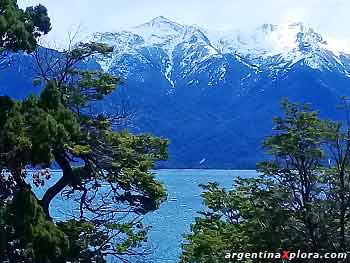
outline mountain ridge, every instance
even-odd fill
[[[326,109],[325,116],[335,116],[339,114],[329,106],[335,106],[338,96],[350,94],[348,87],[350,83],[350,56],[328,45],[327,39],[302,23],[295,23],[288,25],[263,25],[252,32],[214,32],[195,25],[183,25],[163,17],[158,17],[145,24],[115,33],[116,39],[104,42],[115,47],[116,52],[108,62],[105,70],[125,78],[127,83],[124,90],[129,90],[130,101],[138,101],[133,106],[141,108],[143,112],[138,123],[140,131],[147,131],[170,138],[171,144],[170,150],[173,157],[165,167],[198,168],[251,168],[257,160],[264,158],[260,143],[272,127],[272,117],[280,113],[279,102],[283,96],[302,102],[313,102],[321,111]],[[94,40],[103,41],[103,34]],[[127,47],[126,52],[121,52],[122,47]],[[142,100],[135,98],[141,93]],[[213,157],[207,156],[214,152]]]
[[[217,168],[233,169],[253,168],[256,162],[265,158],[260,142],[271,133],[273,117],[281,114],[280,101],[285,96],[296,102],[310,102],[319,110],[324,118],[340,119],[340,113],[335,109],[340,96],[350,94],[350,56],[329,45],[328,39],[301,23],[296,23],[289,25],[262,25],[253,32],[227,33],[213,32],[198,26],[189,26],[174,22],[164,17],[159,17],[139,26],[115,32],[97,33],[90,39],[100,41],[115,47],[110,57],[95,57],[94,61],[104,70],[125,80],[123,84],[100,106],[104,112],[113,111],[114,105],[127,102],[128,107],[136,113],[133,125],[128,128],[135,133],[151,133],[170,140],[170,156],[169,161],[159,164],[158,168]],[[0,93],[17,97],[23,97],[31,91],[39,92],[30,84],[34,74],[31,70],[22,71],[28,58],[22,55],[20,63],[0,72]]]

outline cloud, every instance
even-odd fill
[[[157,16],[162,15],[179,22],[187,24],[195,24],[207,27],[228,29],[228,28],[245,30],[266,23],[276,24],[281,23],[302,22],[312,27],[317,31],[335,39],[350,38],[350,18],[349,14],[350,6],[350,1],[346,0],[223,0],[179,0],[175,1],[153,0],[64,0],[58,1],[50,0],[18,0],[19,4],[23,7],[39,3],[45,4],[53,21],[53,30],[48,38],[59,40],[67,39],[68,32],[76,30],[80,26],[81,33],[86,35],[95,32],[112,31],[146,22]]]

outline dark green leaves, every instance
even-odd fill
[[[25,13],[30,19],[33,29],[33,34],[35,37],[39,37],[43,35],[43,34],[47,34],[51,29],[50,19],[48,16],[47,9],[42,5],[40,4],[34,7],[28,7],[25,12]]]
[[[5,207],[3,216],[0,216],[0,221],[3,220],[2,224],[6,226],[3,230],[2,237],[6,240],[7,245],[5,250],[0,250],[0,258],[6,262],[5,258],[5,254],[15,262],[51,262],[66,253],[69,244],[63,232],[58,229],[54,223],[49,220],[35,197],[29,189],[21,189],[15,193],[13,200]],[[1,230],[1,224],[0,225],[0,232]]]
[[[17,51],[21,50],[28,51],[34,51],[36,47],[37,43],[36,39],[40,36],[49,32],[50,28],[50,20],[47,14],[47,11],[45,7],[41,5],[34,7],[27,8],[25,12],[18,8],[16,0],[0,0],[0,51],[6,50]]]

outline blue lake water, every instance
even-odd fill
[[[201,211],[204,207],[200,196],[202,191],[198,184],[204,184],[210,182],[217,182],[222,186],[226,188],[231,188],[234,177],[254,177],[257,171],[249,170],[157,170],[155,173],[160,181],[164,183],[168,194],[168,199],[161,206],[158,210],[145,216],[144,223],[153,227],[149,232],[149,240],[148,244],[152,249],[152,262],[161,263],[176,263],[181,252],[181,245],[183,241],[183,235],[189,233],[191,224],[193,223],[196,216],[198,216],[197,211]],[[53,203],[51,208],[53,216],[57,218],[61,217],[72,209],[65,201],[64,207],[61,199],[57,198]],[[37,190],[41,192],[45,189]]]

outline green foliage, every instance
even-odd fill
[[[15,193],[14,197],[3,210],[3,214],[0,218],[2,234],[2,249],[0,251],[0,258],[3,262],[7,262],[5,258],[9,258],[13,262],[56,262],[55,259],[61,255],[65,254],[68,249],[68,241],[64,233],[58,229],[54,223],[49,220],[35,197],[29,189],[22,189]]]
[[[82,198],[80,207],[93,211],[96,200],[87,196],[96,196],[101,187],[95,181],[107,182],[110,187],[114,197],[109,201],[104,200],[106,206],[110,207],[107,202],[120,202],[130,207],[130,212],[143,213],[157,209],[166,196],[163,186],[156,180],[150,170],[154,166],[154,161],[167,158],[166,150],[167,142],[149,135],[134,136],[126,131],[116,132],[111,129],[106,118],[102,120],[105,124],[101,124],[101,119],[93,120],[86,117],[81,118],[75,113],[62,103],[62,92],[58,88],[55,82],[50,81],[39,98],[31,96],[21,102],[15,102],[6,97],[0,98],[3,100],[0,117],[4,118],[0,128],[0,150],[2,154],[0,160],[2,170],[11,172],[2,180],[16,182],[12,187],[15,192],[16,186],[25,185],[24,180],[29,174],[25,172],[26,167],[49,167],[55,159],[61,166],[65,173],[62,179],[64,186],[71,186],[74,191],[85,191]],[[130,249],[137,249],[146,240],[146,230],[141,230],[130,225],[129,229],[110,218],[105,219],[101,215],[100,220],[106,223],[97,225],[87,218],[76,231],[91,231],[91,236],[74,235],[71,224],[81,224],[75,221],[58,224],[59,228],[52,234],[61,233],[61,229],[72,245],[63,256],[75,262],[81,262],[82,258],[103,262],[107,250],[112,254],[130,254]],[[34,232],[22,241],[34,246],[34,250],[43,255],[49,251],[50,247],[43,246],[43,252],[37,247],[40,242],[44,242],[45,237],[36,237]],[[70,162],[73,157],[83,159],[85,163],[84,167],[77,168],[71,167]],[[31,179],[41,185],[45,182],[37,178],[34,172]],[[43,225],[40,219],[32,224]],[[28,209],[33,209],[33,203],[28,203]],[[60,153],[73,156],[69,159]],[[40,204],[47,203],[45,196]],[[50,220],[46,218],[45,222],[54,225]],[[49,254],[58,257],[58,252]],[[34,212],[28,216],[36,217]],[[78,242],[80,250],[75,249]],[[43,208],[46,213],[47,208],[44,204]],[[119,209],[111,207],[117,213]],[[18,229],[19,225],[15,225],[13,229]],[[101,246],[97,252],[96,246]],[[37,257],[33,251],[33,258]],[[117,233],[111,237],[111,233]],[[18,203],[15,198],[13,202]],[[49,188],[48,192],[54,188]],[[8,214],[9,210],[4,211]]]
[[[187,241],[183,246],[183,252],[181,258],[181,263],[238,262],[237,259],[224,258],[231,253],[267,251],[277,253],[285,249],[318,252],[335,252],[349,251],[348,239],[350,228],[348,216],[350,212],[349,199],[350,195],[349,156],[350,151],[349,136],[349,120],[343,129],[342,124],[319,118],[317,112],[313,111],[309,105],[300,105],[291,103],[286,100],[282,103],[285,115],[275,119],[274,134],[266,139],[263,144],[267,151],[273,157],[269,160],[258,164],[259,175],[255,178],[236,179],[231,190],[226,190],[213,183],[203,186],[204,191],[202,195],[204,203],[207,208],[192,226],[191,234],[185,237]],[[269,259],[265,261],[261,259],[257,262],[281,262]],[[239,262],[253,262],[245,259]]]
[[[195,223],[192,227],[192,233],[186,237],[188,243],[183,246],[184,251],[181,258],[181,262],[199,262],[203,263],[216,262],[224,262],[226,253],[239,252],[250,252],[265,251],[272,248],[279,249],[286,248],[291,249],[298,246],[300,242],[295,244],[298,234],[293,239],[289,239],[290,230],[294,232],[292,227],[293,223],[292,213],[283,207],[283,202],[290,197],[288,192],[276,185],[271,181],[262,177],[254,179],[247,179],[239,178],[235,180],[234,186],[234,190],[226,190],[213,183],[202,186],[204,190],[202,195],[204,204],[208,207],[209,211],[201,213],[203,217],[198,217]],[[228,260],[226,262],[236,262]]]
[[[156,161],[167,159],[167,141],[150,135],[134,135],[125,130],[116,130],[114,121],[124,117],[107,115],[102,112],[96,114],[88,110],[114,91],[120,79],[102,71],[91,71],[82,69],[81,64],[91,57],[108,55],[112,50],[107,44],[93,43],[79,43],[70,50],[65,51],[51,63],[48,58],[42,62],[40,55],[36,54],[42,71],[34,82],[45,85],[39,97],[32,95],[22,101],[14,101],[7,97],[0,97],[0,211],[1,233],[7,233],[8,229],[19,234],[13,235],[1,235],[0,246],[0,253],[4,262],[97,262],[104,263],[107,256],[112,256],[124,263],[131,255],[139,256],[145,253],[142,247],[147,238],[147,228],[143,227],[139,216],[157,209],[166,196],[163,185],[157,181],[151,171]],[[29,41],[26,47],[22,45],[17,49],[27,48],[30,52],[36,43],[34,38],[49,31],[49,25],[45,7],[39,6],[21,13],[29,21],[33,35],[33,41]],[[50,217],[50,203],[58,194],[64,194],[67,202],[78,201],[77,208],[78,212],[64,222],[54,223]],[[53,175],[47,168],[57,164],[62,169],[62,175],[45,191],[41,200],[37,200],[31,191],[28,182],[32,182],[37,186],[43,186]],[[30,201],[25,202],[15,194],[24,191],[28,192]],[[20,250],[20,257],[10,258]],[[34,168],[34,173],[27,170]],[[11,247],[10,243],[19,245]]]
[[[42,35],[47,34],[50,30],[50,20],[47,14],[47,11],[45,7],[41,5],[34,7],[30,7],[25,11],[18,8],[17,1],[13,0],[0,0],[0,51],[7,50],[17,51],[21,50],[28,51],[34,51],[36,47],[37,43],[36,39]]]
[[[111,94],[115,89],[116,85],[119,81],[119,78],[113,76],[107,73],[99,71],[73,70],[72,75],[79,79],[73,87],[68,88],[64,95],[67,99],[67,104],[81,107],[87,105],[90,101],[94,100],[98,101],[103,99],[107,95]]]
[[[41,97],[30,96],[22,102],[12,102],[6,97],[1,99],[7,101],[2,108],[0,114],[3,118],[0,128],[0,152],[4,155],[0,160],[1,167],[6,167],[11,170],[20,169],[24,169],[26,165],[30,165],[35,166],[39,165],[44,166],[50,166],[53,159],[53,149],[57,146],[63,147],[66,145],[73,145],[77,147],[74,143],[81,136],[79,122],[72,112],[65,108],[59,101],[59,93],[54,83],[50,83],[47,88],[43,91]]]
[[[167,142],[163,140],[148,135],[134,136],[130,135],[127,131],[117,133],[113,132],[106,132],[105,139],[108,144],[115,146],[114,156],[115,156],[110,168],[108,176],[110,181],[117,183],[123,189],[128,192],[120,198],[130,201],[131,203],[143,201],[137,199],[132,200],[132,197],[127,195],[132,191],[136,191],[141,193],[146,202],[136,211],[143,213],[156,209],[164,199],[166,196],[165,190],[161,184],[155,180],[154,176],[149,171],[154,165],[154,160],[165,160],[167,156],[166,150],[167,146]],[[122,170],[122,176],[117,172]]]
[[[61,260],[72,262],[88,262],[105,263],[103,255],[100,248],[109,238],[106,234],[98,232],[95,225],[93,223],[83,220],[75,221],[77,220],[70,220],[66,222],[61,222],[57,224],[58,228],[65,233],[66,237],[69,241],[70,246],[69,249]]]
[[[266,140],[263,145],[268,149],[270,154],[279,157],[284,157],[287,155],[291,155],[297,158],[301,157],[308,158],[314,158],[318,160],[322,158],[322,151],[319,146],[324,138],[325,132],[323,128],[324,123],[318,117],[316,111],[311,111],[309,105],[302,105],[292,104],[285,100],[284,99],[282,106],[285,112],[285,117],[283,118],[279,117],[274,119],[275,125],[274,130],[278,132],[278,134]]]

